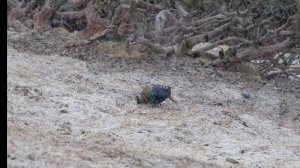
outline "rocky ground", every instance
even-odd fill
[[[299,81],[287,81],[286,79],[262,80],[255,76],[243,73],[225,71],[211,67],[205,67],[200,59],[153,56],[141,59],[126,59],[104,53],[102,47],[105,42],[95,42],[88,46],[65,49],[62,44],[67,41],[55,32],[39,33],[30,32],[20,33],[8,30],[8,62],[8,79],[7,90],[8,94],[7,129],[7,155],[8,167],[196,167],[284,167],[300,167],[300,88]],[[145,85],[151,83],[165,84],[172,86],[172,95],[178,100],[179,104],[175,104],[168,100],[164,102],[159,106],[139,105],[135,102],[135,97]],[[241,93],[247,91],[252,95],[250,99],[243,98]]]

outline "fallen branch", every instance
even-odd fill
[[[222,40],[220,40],[216,42],[203,47],[201,49],[195,50],[191,52],[193,54],[198,53],[202,51],[206,51],[216,47],[219,45],[231,42],[242,42],[246,44],[250,44],[249,45],[253,44],[253,42],[243,38],[235,37],[228,37]]]
[[[273,45],[262,47],[258,48],[258,49],[253,47],[246,49],[242,51],[237,54],[237,58],[241,61],[248,61],[253,60],[257,58],[268,58],[274,56],[274,54],[281,52],[287,48],[289,48],[292,43],[291,42],[289,39],[286,39],[286,40],[279,43],[277,43]]]
[[[188,16],[188,12],[184,9],[182,5],[179,1],[175,1],[175,5],[174,5],[177,10],[178,10],[181,15],[185,17]]]
[[[210,39],[220,34],[224,33],[224,31],[232,25],[236,23],[237,21],[237,20],[233,18],[231,21],[219,27],[214,29],[215,30],[209,31],[209,32],[194,36],[190,37],[187,39],[186,40],[189,44],[193,45],[200,42],[207,41],[207,38]]]

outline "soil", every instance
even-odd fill
[[[284,167],[300,167],[300,88],[299,81],[291,81],[286,79],[278,78],[267,81],[246,73],[226,71],[219,68],[204,66],[202,58],[176,57],[172,56],[164,57],[158,54],[140,58],[124,58],[105,53],[102,46],[106,41],[94,42],[87,46],[75,47],[67,49],[62,46],[67,42],[73,39],[71,35],[68,40],[60,31],[38,32],[15,32],[8,29],[7,70],[8,79],[7,88],[8,97],[7,108],[7,155],[8,167],[197,167]],[[168,99],[159,106],[144,105],[137,105],[135,97],[145,85],[154,83],[168,85],[172,87],[172,94],[179,103],[177,105]],[[243,98],[242,93],[250,93],[250,98]]]

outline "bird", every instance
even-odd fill
[[[170,86],[155,84],[151,84],[153,85],[145,86],[143,89],[140,94],[140,96],[136,96],[136,100],[138,104],[152,104],[154,105],[159,104],[164,101],[168,98],[175,103],[177,103],[177,102],[171,95],[171,88]]]

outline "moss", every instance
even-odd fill
[[[203,8],[203,0],[185,0],[184,2],[185,6],[189,9],[187,10],[192,10],[196,9]]]
[[[295,33],[299,38],[300,36],[300,3],[298,0],[297,5],[297,11],[296,16],[294,21],[293,26]]]
[[[36,1],[38,6],[43,6],[45,4],[45,0],[38,0]],[[26,2],[26,1],[25,0],[25,2]]]
[[[185,41],[182,43],[181,52],[185,54],[185,53],[189,52],[192,48],[193,46],[189,43],[186,41]]]

